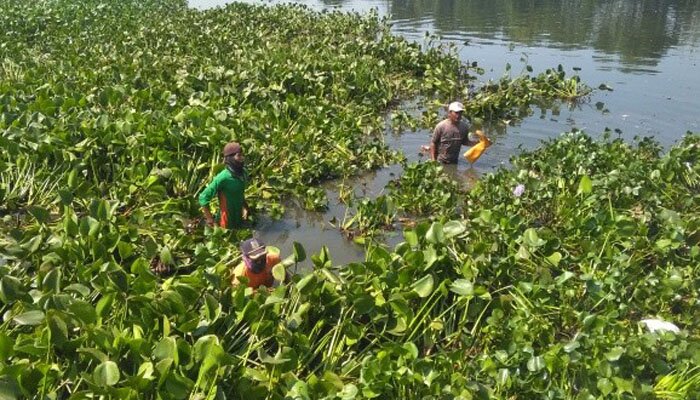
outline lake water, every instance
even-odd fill
[[[450,172],[459,180],[469,181],[502,165],[522,148],[535,148],[545,139],[554,137],[573,128],[581,129],[595,136],[607,128],[620,130],[622,138],[631,139],[636,136],[654,136],[665,146],[673,145],[686,131],[700,131],[700,1],[686,0],[474,0],[307,0],[298,2],[315,9],[335,9],[365,13],[375,8],[379,15],[388,17],[394,33],[423,44],[427,33],[441,36],[441,41],[455,44],[464,62],[476,62],[485,69],[484,81],[501,77],[508,62],[514,75],[523,71],[526,65],[531,65],[536,73],[562,64],[570,75],[578,67],[582,81],[595,88],[604,83],[613,90],[595,90],[589,102],[572,107],[563,104],[556,110],[536,110],[532,116],[512,126],[502,126],[488,133],[495,143],[471,169],[464,160]],[[288,252],[294,240],[301,243],[309,253],[317,252],[322,244],[327,245],[335,262],[342,264],[362,258],[362,248],[347,241],[330,222],[342,219],[346,208],[337,202],[336,183],[326,185],[331,203],[328,213],[308,213],[291,206],[286,218],[279,221],[264,220],[258,227],[262,238]],[[401,172],[396,165],[356,179],[352,183],[360,195],[376,196],[388,181]],[[404,151],[409,160],[419,160],[419,146],[427,143],[430,132],[424,130],[386,137],[389,144]],[[224,6],[228,1],[190,0],[190,6],[198,8]],[[247,3],[274,5],[281,2],[246,0]]]

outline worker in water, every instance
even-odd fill
[[[218,226],[229,229],[240,228],[248,216],[248,208],[244,194],[248,180],[248,175],[244,167],[244,158],[241,146],[236,141],[224,145],[223,154],[225,169],[218,173],[201,193],[199,197],[199,203],[201,207],[206,221],[209,226]],[[219,209],[216,216],[212,216],[209,204],[216,195],[219,201]]]
[[[479,140],[470,140],[469,133],[470,126],[468,121],[463,118],[464,107],[462,103],[458,102],[453,102],[449,104],[447,118],[436,125],[433,134],[430,149],[430,155],[432,160],[436,160],[446,164],[457,164],[460,151],[462,145],[472,146],[477,144]]]
[[[261,286],[265,286],[269,288],[279,285],[281,282],[276,280],[273,275],[272,270],[274,266],[280,263],[280,259],[279,250],[271,246],[266,246],[261,240],[253,238],[242,242],[240,248],[242,256],[242,261],[233,269],[232,285],[236,286],[245,281],[248,287],[257,288]],[[285,279],[289,279],[288,275]]]

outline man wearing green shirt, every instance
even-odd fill
[[[248,209],[245,199],[244,192],[249,179],[244,167],[242,149],[239,143],[232,142],[226,144],[223,150],[224,161],[226,168],[220,172],[202,192],[199,197],[199,202],[208,225],[230,229],[242,227],[243,221],[247,219]],[[211,213],[209,205],[215,195],[219,201],[219,210],[214,218]]]

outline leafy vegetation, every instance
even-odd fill
[[[394,157],[382,141],[383,123],[381,112],[400,98],[415,94],[440,95],[460,87],[459,60],[436,49],[421,52],[419,46],[388,34],[388,28],[374,17],[336,13],[315,13],[298,6],[266,8],[240,4],[203,12],[189,9],[181,1],[95,2],[5,2],[1,9],[0,57],[4,78],[0,82],[1,138],[4,151],[0,158],[3,174],[2,207],[6,213],[29,205],[50,206],[58,190],[71,187],[75,197],[119,199],[121,208],[150,207],[156,198],[169,197],[183,212],[197,207],[191,199],[219,161],[220,147],[229,140],[242,141],[254,179],[249,198],[258,209],[279,215],[281,198],[295,196],[310,208],[325,207],[325,196],[314,184],[329,178],[353,174],[382,165]]]
[[[436,162],[404,164],[403,175],[399,178],[390,182],[387,186],[389,190],[388,194],[383,194],[374,199],[354,199],[355,214],[342,223],[342,229],[350,236],[354,237],[358,241],[363,241],[365,236],[371,237],[393,227],[398,219],[410,224],[414,223],[416,218],[425,218],[432,215],[437,218],[456,217],[462,192],[457,183],[444,172],[442,166]]]
[[[416,224],[404,231],[404,241],[392,249],[370,244],[365,261],[337,267],[326,249],[310,257],[313,271],[269,292],[229,286],[229,273],[241,257],[231,243],[248,232],[203,231],[191,223],[195,194],[217,166],[221,144],[233,138],[244,143],[255,180],[250,193],[256,208],[275,215],[284,196],[297,196],[311,209],[325,202],[316,181],[373,168],[394,157],[382,143],[383,112],[403,96],[450,97],[470,80],[456,58],[436,50],[425,50],[387,34],[387,28],[373,17],[333,13],[314,13],[297,6],[266,8],[238,4],[201,13],[178,1],[115,2],[0,2],[0,146],[0,313],[0,393],[3,398],[341,398],[698,398],[698,323],[700,136],[691,133],[665,155],[655,142],[596,141],[576,131],[513,160],[514,168],[487,176],[470,193],[461,193],[435,163],[408,165],[382,201],[366,202],[365,227],[392,223],[396,212],[450,216]],[[654,316],[678,324],[681,333],[649,333],[637,321]],[[297,245],[284,264],[307,262],[304,249]],[[152,266],[178,272],[165,279],[153,275]]]
[[[657,144],[645,139],[633,147],[618,140],[596,142],[581,133],[570,133],[536,151],[512,160],[516,168],[491,174],[467,194],[463,218],[447,222],[422,223],[404,232],[404,241],[391,251],[371,246],[366,261],[336,268],[326,250],[312,257],[314,271],[270,292],[230,288],[225,277],[230,257],[223,231],[194,247],[195,271],[158,282],[148,269],[147,257],[132,255],[139,225],[114,214],[107,201],[96,201],[89,215],[78,217],[69,213],[56,225],[35,210],[33,225],[4,239],[3,247],[10,259],[1,280],[4,317],[1,336],[2,378],[13,393],[60,393],[80,398],[92,393],[120,397],[155,396],[171,398],[222,396],[261,398],[379,397],[548,398],[667,398],[696,396],[700,343],[697,331],[699,233],[698,213],[700,137],[691,134],[663,157]],[[683,328],[680,333],[649,333],[638,322],[649,315],[668,320]],[[306,256],[299,246],[286,262],[302,262]],[[163,260],[177,262],[164,247],[159,251]],[[520,183],[525,190],[512,191]]]

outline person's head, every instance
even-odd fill
[[[265,268],[267,261],[267,251],[263,242],[257,239],[249,239],[241,242],[240,249],[242,253],[242,257],[247,269],[248,269],[254,273],[260,273]]]
[[[230,142],[225,145],[222,152],[224,159],[225,164],[229,165],[235,168],[242,168],[244,160],[242,149],[239,143],[235,142]]]
[[[464,107],[462,103],[460,102],[453,102],[449,104],[448,109],[448,117],[453,123],[457,123],[461,120],[463,111],[464,111]]]

